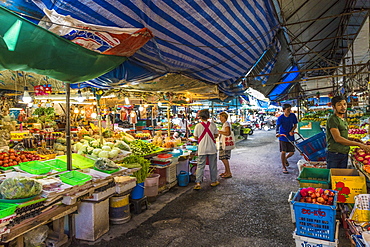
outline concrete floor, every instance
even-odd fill
[[[184,247],[191,246],[277,246],[296,246],[292,234],[295,227],[291,220],[290,207],[287,200],[290,192],[298,190],[299,184],[296,179],[298,175],[297,161],[301,158],[298,152],[290,159],[289,174],[283,174],[281,167],[277,140],[273,131],[256,131],[254,135],[237,144],[237,148],[232,151],[231,166],[233,177],[229,179],[220,179],[221,184],[217,187],[210,187],[209,170],[205,174],[205,180],[200,191],[192,191],[193,182],[187,187],[175,187],[168,192],[158,197],[157,201],[151,204],[149,210],[139,215],[134,215],[130,222],[120,225],[111,226],[111,230],[96,242],[76,241],[71,246],[107,246],[112,247],[117,246],[159,246],[180,246]],[[341,231],[340,246],[350,246],[349,242]],[[223,164],[219,161],[219,173],[223,172]]]

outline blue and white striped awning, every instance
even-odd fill
[[[239,81],[264,52],[270,47],[279,28],[278,22],[274,15],[271,0],[207,0],[203,1],[191,0],[144,0],[59,0],[9,0],[0,2],[2,6],[29,16],[38,20],[44,15],[42,10],[45,8],[54,10],[61,15],[67,15],[87,23],[106,26],[128,28],[148,28],[155,36],[124,63],[113,71],[86,83],[94,86],[106,88],[112,86],[119,86],[131,82],[152,80],[168,73],[176,73],[208,83],[217,85],[221,91],[228,95],[241,95],[245,90],[245,86]]]

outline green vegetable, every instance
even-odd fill
[[[105,151],[111,151],[111,148],[108,146],[102,146],[102,150]]]
[[[115,170],[120,168],[112,161],[106,158],[100,158],[98,159],[97,159],[94,165],[95,168],[102,170]]]
[[[113,145],[121,150],[130,151],[131,151],[130,146],[123,141],[117,141],[115,145]]]
[[[145,142],[141,140],[135,140],[129,144],[130,146],[131,152],[135,155],[142,155],[142,156],[153,153],[157,148],[158,147],[150,143]]]
[[[132,155],[123,159],[124,166],[128,168],[138,168],[136,167],[128,167],[126,166],[130,166],[131,163],[131,166],[139,164],[141,167],[141,169],[133,173],[133,176],[136,177],[137,181],[137,183],[141,183],[152,173],[152,169],[150,167],[150,161],[142,157],[136,155]]]
[[[36,180],[24,177],[12,177],[14,178],[9,178],[4,180],[3,182],[0,186],[0,192],[2,196],[6,199],[17,199],[26,198],[38,195],[42,192],[42,187],[41,183],[37,182]]]
[[[99,158],[107,158],[108,160],[109,156],[109,151],[103,151],[105,150],[101,151],[98,155]]]

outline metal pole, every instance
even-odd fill
[[[167,107],[167,111],[168,125],[168,137],[172,136],[171,135],[171,129],[170,128],[171,126],[170,121],[171,123],[170,114],[170,105],[169,103]]]
[[[70,172],[72,169],[72,165],[71,148],[71,144],[70,117],[71,113],[70,108],[70,85],[69,83],[65,83],[66,89],[66,139],[67,151],[66,156],[67,154],[67,168]]]
[[[102,126],[102,119],[100,105],[100,101],[101,100],[97,99],[97,109],[98,125],[99,129],[100,141],[101,146],[103,143]]]
[[[153,112],[154,106],[152,106],[151,109],[151,119],[152,133],[153,138],[155,134],[154,129],[154,118],[153,120],[154,116],[154,113]]]

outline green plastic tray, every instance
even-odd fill
[[[81,185],[92,179],[92,176],[87,174],[82,173],[77,171],[71,171],[69,172],[63,173],[59,175],[61,181],[70,185]]]
[[[73,166],[80,169],[84,169],[93,167],[95,162],[94,160],[90,159],[78,154],[72,154],[72,166]],[[65,162],[67,162],[67,156],[65,155],[61,156],[57,156],[56,158]]]
[[[57,159],[51,159],[53,160],[49,160],[42,162],[42,163],[47,165],[51,167],[52,169],[60,172],[63,171],[67,171],[67,163],[61,160]]]
[[[44,174],[48,173],[51,169],[51,167],[42,163],[43,162],[37,161],[30,161],[28,162],[23,162],[19,164],[20,168],[22,170],[32,174],[38,174],[36,175]]]
[[[10,170],[14,168],[15,167],[19,167],[19,165],[14,165],[16,166],[12,166],[4,167],[0,166],[0,170]]]
[[[0,218],[3,218],[8,216],[14,214],[15,211],[18,205],[17,204],[9,203],[0,203]]]
[[[0,199],[0,203],[20,203],[27,202],[33,199],[38,196],[40,195],[38,195],[34,196],[25,198],[15,199]]]
[[[111,174],[119,171],[121,169],[109,170],[102,170],[95,167],[94,166],[94,170],[96,170],[104,173]]]
[[[298,180],[300,184],[300,188],[308,187],[321,188],[325,189],[330,188],[330,169],[312,168],[304,167],[301,172],[298,178],[296,179]]]

